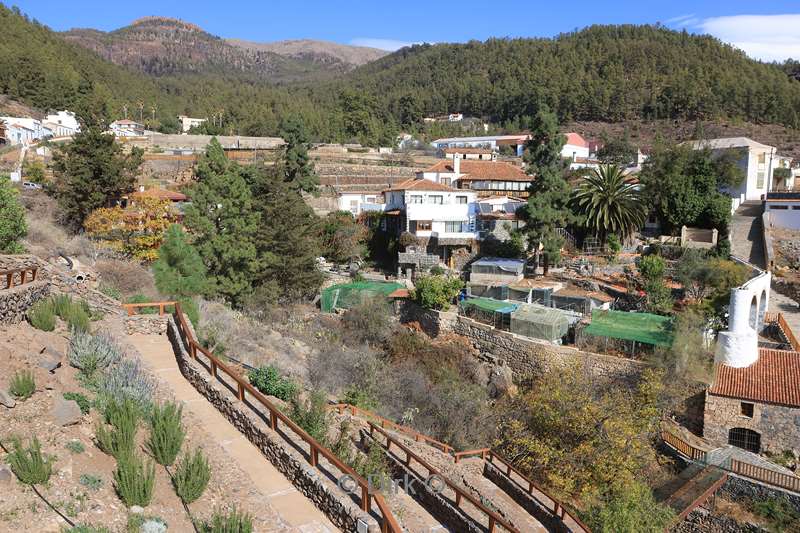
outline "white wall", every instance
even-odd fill
[[[758,334],[763,326],[764,315],[767,311],[770,294],[771,273],[760,271],[741,286],[731,290],[729,306],[729,323],[728,330],[719,333],[715,362],[725,364],[732,367],[747,367],[758,360]],[[737,262],[744,263],[738,259]]]
[[[587,147],[580,146],[568,144],[565,144],[562,149],[562,157],[571,159],[575,157],[580,157],[589,158],[589,148]]]
[[[790,229],[800,229],[800,202],[789,202],[783,203],[776,201],[771,201],[766,204],[766,210],[769,214],[770,222],[773,226]],[[786,207],[786,209],[775,209],[776,206]]]

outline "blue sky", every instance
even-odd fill
[[[491,37],[548,37],[592,24],[631,23],[639,24],[660,22],[676,29],[684,27],[693,32],[710,33],[745,50],[751,56],[768,60],[791,57],[800,58],[800,4],[796,1],[701,1],[675,0],[670,2],[579,0],[560,2],[532,0],[499,2],[464,0],[453,1],[445,0],[433,1],[405,0],[390,2],[343,0],[311,1],[265,0],[211,1],[139,0],[131,2],[110,2],[106,0],[0,0],[9,5],[16,5],[26,13],[56,30],[83,27],[111,30],[126,25],[138,17],[152,15],[177,17],[196,24],[215,35],[258,41],[309,38],[392,49],[414,42],[460,42]]]

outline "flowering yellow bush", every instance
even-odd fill
[[[105,247],[131,256],[139,260],[149,262],[158,258],[158,249],[163,241],[165,230],[177,220],[177,214],[169,201],[155,198],[142,197],[136,199],[133,204],[125,208],[117,207],[97,209],[88,216],[84,224],[84,228],[89,236]]]

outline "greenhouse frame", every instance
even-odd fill
[[[336,309],[349,309],[367,299],[376,297],[377,296],[386,298],[397,289],[406,288],[403,284],[395,282],[371,281],[357,281],[349,283],[333,285],[321,291],[320,307],[323,312],[332,312]]]

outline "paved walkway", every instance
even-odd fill
[[[137,348],[143,359],[159,377],[169,384],[174,393],[176,400],[183,403],[186,410],[205,421],[203,428],[210,437],[218,442],[249,476],[254,487],[264,494],[271,505],[280,516],[300,533],[331,533],[340,531],[334,524],[284,477],[260,451],[254,446],[215,408],[187,381],[180,372],[171,346],[166,336],[152,335],[131,335],[128,340]]]
[[[737,209],[732,218],[730,229],[731,251],[732,255],[745,260],[761,268],[765,267],[763,239],[763,224],[762,217],[763,209],[760,203],[744,203]]]
[[[783,314],[787,323],[796,337],[800,338],[800,307],[797,302],[786,296],[779,293],[774,289],[770,291],[768,311],[776,313],[779,312]]]

